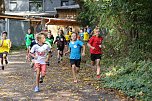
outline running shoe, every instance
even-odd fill
[[[4,70],[4,66],[2,66],[2,70]]]
[[[34,90],[34,92],[39,92],[40,91],[38,86],[36,86]]]
[[[43,83],[43,77],[40,77],[40,79],[39,83]]]
[[[58,60],[58,63],[60,63],[60,60]]]
[[[98,78],[96,79],[100,79],[100,75],[95,76]]]
[[[48,62],[46,62],[46,65],[49,66],[51,64]]]
[[[34,63],[31,63],[30,66],[32,69],[34,67]]]
[[[74,83],[78,83],[78,81],[76,80],[74,80]]]
[[[9,61],[5,60],[5,64],[8,64],[8,62]]]

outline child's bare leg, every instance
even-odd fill
[[[72,72],[74,80],[74,82],[77,82],[76,73],[75,67],[76,68],[75,64],[73,64],[72,67]]]
[[[95,67],[96,63],[95,61],[91,61],[91,65],[93,66],[93,70],[96,71],[96,65]]]
[[[57,54],[58,64],[60,61],[60,49],[59,51],[58,49]]]
[[[97,75],[100,75],[100,59],[98,59],[96,60],[97,70]]]
[[[4,57],[5,64],[8,64],[7,58],[7,54],[3,54],[3,59]]]
[[[37,68],[36,71],[36,86],[39,87],[40,74],[40,68]]]
[[[0,60],[0,65],[2,69],[3,70],[4,70],[3,59],[3,57],[1,57]]]

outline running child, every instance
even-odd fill
[[[79,70],[80,66],[81,58],[81,47],[82,49],[82,56],[86,55],[85,54],[85,46],[82,41],[78,40],[77,39],[77,34],[76,33],[72,33],[71,38],[71,42],[69,44],[69,49],[66,53],[65,51],[65,55],[70,52],[70,62],[72,67],[72,71],[74,82],[77,83],[78,82],[77,78],[77,74]]]
[[[50,43],[48,44],[52,46],[50,47],[52,47],[54,39],[53,35],[52,34],[51,30],[49,30],[49,32],[47,34],[46,42]]]
[[[47,32],[47,37],[45,43],[48,44],[51,49],[51,51],[52,49],[54,38],[52,34],[50,29],[48,33]],[[48,61],[47,65],[49,66],[50,63]],[[51,58],[53,56],[52,53],[52,51],[51,52]]]
[[[66,45],[66,40],[64,36],[63,30],[60,29],[58,33],[58,37],[57,35],[55,42],[53,43],[57,44],[57,54],[58,62],[59,64],[61,60],[62,62],[63,52],[64,48]]]
[[[46,74],[46,69],[47,65],[46,64],[49,60],[51,52],[51,51],[50,47],[46,44],[45,43],[45,39],[46,37],[44,33],[42,32],[40,33],[38,33],[37,38],[38,43],[33,46],[30,51],[30,54],[33,58],[34,56],[35,61],[33,62],[35,62],[34,67],[36,74],[36,85],[34,90],[35,92],[39,92],[40,91],[39,87],[40,77],[40,73],[41,75],[41,80],[43,83],[43,80]]]
[[[7,38],[7,32],[3,31],[5,32],[2,32],[0,43],[0,65],[3,71],[4,69],[3,61],[5,61],[5,64],[8,64],[7,56],[9,52],[11,47],[11,43],[10,39]]]
[[[32,32],[31,28],[29,28],[27,34],[25,36],[25,42],[27,50],[27,53],[26,58],[30,56],[28,56],[29,54],[31,44],[34,39],[34,34]]]
[[[100,34],[100,32],[99,28],[97,28],[94,30],[94,34],[90,39],[88,43],[89,44],[87,44],[90,49],[91,56],[91,60],[92,62],[91,63],[94,67],[96,64],[97,71],[96,72],[97,78],[100,78],[100,63],[102,52],[102,46],[101,46],[103,39],[99,34]]]

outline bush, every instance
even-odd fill
[[[130,60],[126,59],[124,59],[124,60],[120,60],[118,64],[117,65],[112,67],[112,70],[105,73],[106,75],[106,77],[101,79],[104,81],[103,86],[107,88],[112,88],[123,91],[127,96],[134,97],[141,100],[147,101],[151,101],[152,99],[151,95],[152,93],[152,79],[151,81],[152,75],[152,62],[148,61],[141,61],[132,63]],[[125,60],[126,60],[126,62],[124,61]]]

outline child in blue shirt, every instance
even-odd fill
[[[82,56],[86,55],[85,54],[85,46],[82,41],[78,40],[77,39],[77,34],[76,33],[72,33],[71,38],[71,42],[69,44],[69,50],[66,52],[64,53],[66,54],[70,52],[70,63],[72,67],[72,72],[75,84],[76,82],[77,84],[77,80],[76,76],[78,72],[80,67],[81,57],[81,48],[82,50]]]

